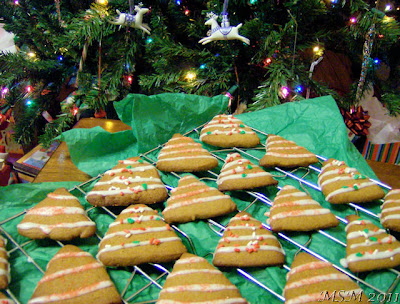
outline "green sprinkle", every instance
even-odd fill
[[[209,135],[213,132],[209,131],[205,133],[207,134],[208,135]]]
[[[147,190],[148,186],[147,188],[147,184],[142,184],[143,189],[146,190]]]
[[[143,163],[143,160],[141,159],[138,160],[139,163]]]
[[[379,240],[375,237],[370,237],[370,240],[372,241],[376,241]]]
[[[353,185],[353,187],[356,191],[357,190],[359,189],[357,185]]]
[[[356,254],[357,257],[361,257],[364,255],[360,252],[359,252],[357,253]]]
[[[139,244],[141,242],[139,241],[134,241],[131,243],[135,244]]]
[[[245,131],[243,130],[239,132],[241,133],[239,134],[245,134]]]
[[[127,220],[129,224],[132,224],[136,222],[132,219],[132,218],[128,218]]]
[[[359,179],[366,179],[367,177],[363,175],[361,175],[360,174]]]
[[[342,188],[344,188],[345,189],[350,187],[347,186],[342,186]]]
[[[133,167],[132,166],[130,165],[125,168],[129,169]]]
[[[368,233],[370,231],[367,229],[362,230],[366,233]]]
[[[354,174],[354,179],[359,179],[360,177],[360,175],[356,174],[355,176]]]
[[[242,177],[246,177],[246,174],[244,173],[243,172]]]
[[[247,167],[248,169],[252,169],[253,167],[252,166],[248,164]]]
[[[160,221],[160,218],[158,217],[157,216],[156,221]]]
[[[243,124],[239,124],[239,128],[240,127],[244,128],[245,126]]]

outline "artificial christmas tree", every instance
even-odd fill
[[[395,51],[399,44],[400,27],[396,19],[398,12],[396,4],[383,1],[339,0],[249,0],[213,0],[203,1],[173,0],[143,1],[142,6],[132,0],[63,1],[57,0],[7,0],[0,8],[0,15],[4,17],[5,29],[15,34],[20,52],[16,54],[4,53],[0,56],[0,85],[6,93],[0,107],[3,113],[13,107],[17,119],[16,140],[25,145],[35,141],[36,136],[43,134],[42,141],[46,143],[73,123],[75,116],[84,106],[98,112],[105,109],[113,101],[121,99],[131,92],[149,94],[164,92],[177,92],[213,96],[226,91],[233,86],[238,86],[235,95],[237,102],[230,110],[234,111],[239,103],[247,103],[250,110],[255,110],[289,101],[329,94],[333,95],[339,105],[347,109],[357,104],[367,84],[372,83],[382,88],[381,99],[394,114],[400,112],[399,83],[399,59]],[[343,75],[351,84],[347,82],[348,92],[337,92],[334,85],[320,82],[313,78],[313,72],[324,59],[324,50],[346,55],[351,63],[350,75]],[[76,79],[71,85],[76,91],[71,101],[62,104],[61,88],[72,75]],[[219,28],[222,34],[205,45],[199,43],[209,29],[207,18],[213,12],[212,21],[221,26],[210,30],[210,39]],[[390,68],[389,77],[383,82],[381,73],[375,73],[384,64]],[[240,28],[240,33],[230,37],[229,29]],[[221,13],[222,19],[214,18]]]

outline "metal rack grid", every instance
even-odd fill
[[[156,292],[162,288],[162,282],[170,271],[168,266],[156,264],[128,267],[121,270],[130,272],[129,278],[124,283],[121,293],[124,303],[154,303],[156,299],[137,300],[137,296],[150,289]],[[322,254],[308,248],[314,235],[319,235],[345,248],[346,244],[335,236],[328,229],[310,233],[308,241],[302,244],[290,235],[283,233],[276,233],[279,240],[285,242],[299,251],[303,250],[322,260],[331,262]],[[24,215],[26,211],[17,214],[0,222],[0,231],[11,243],[13,248],[7,252],[10,256],[16,252],[23,254],[36,269],[38,273],[44,274],[44,270],[25,249],[33,240],[20,243],[5,229],[3,225]],[[390,273],[394,276],[392,282],[385,284],[384,288],[374,286],[359,276],[344,269],[339,265],[332,263],[335,268],[346,274],[367,290],[379,294],[389,294],[395,290],[400,280],[400,272],[395,269],[383,270]],[[306,168],[302,168],[303,176],[298,176],[298,170],[287,171],[275,166],[274,171],[284,175],[276,176],[278,180],[287,178],[298,181],[303,190],[307,191],[307,187],[321,192],[320,187],[311,180],[305,178],[310,172],[319,173],[320,169],[316,166],[310,166]],[[268,302],[274,299],[278,303],[286,301],[280,291],[269,286],[268,282],[259,280],[250,271],[237,268],[237,273],[263,290],[272,295]],[[268,208],[273,205],[271,199],[263,193],[252,191],[241,191],[253,200],[246,206],[244,211],[256,203]],[[213,151],[210,152],[223,163],[225,159],[218,154],[223,153],[237,152],[251,161],[260,161],[251,151],[257,149],[245,149],[233,148]],[[102,176],[102,174],[68,190],[72,192],[78,190],[84,196],[87,192],[86,187],[90,187],[91,184]],[[214,219],[209,219],[208,223],[212,231],[221,237],[225,226]],[[161,145],[139,156],[153,164],[157,163],[154,155],[165,145]],[[379,219],[378,215],[371,211],[355,204],[348,204],[356,213],[360,212],[374,219]],[[187,242],[191,252],[196,253],[196,249],[190,237],[175,225],[171,225]],[[137,290],[129,291],[130,284],[139,276],[147,281]],[[101,207],[111,220],[115,220],[117,213],[111,208]],[[215,180],[218,175],[214,171],[209,171],[200,179]],[[197,137],[202,125],[183,135]],[[7,288],[6,294],[17,303],[21,303],[18,298],[11,290]],[[89,214],[98,207],[91,206],[85,210]],[[291,269],[286,263],[280,268],[287,272]],[[267,136],[268,134],[253,128],[255,132],[262,136]],[[174,176],[177,180],[182,176],[172,172],[169,176]],[[341,217],[337,216],[341,224],[346,224],[346,220]],[[375,180],[383,188],[390,189],[390,187]],[[64,243],[51,241],[61,247]],[[272,230],[267,224],[262,224],[266,229]],[[170,185],[166,185],[168,191],[174,188]],[[95,234],[98,241],[102,238],[99,234]],[[326,159],[318,156],[321,161]],[[265,151],[265,145],[261,148]]]

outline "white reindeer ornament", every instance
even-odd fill
[[[141,5],[135,5],[134,11],[137,13],[134,15],[126,13],[122,13],[118,10],[116,10],[119,16],[113,21],[109,22],[116,25],[120,25],[120,29],[123,26],[127,26],[140,29],[144,32],[150,35],[151,30],[146,23],[142,23],[143,19],[143,15],[149,11],[149,9],[147,8],[142,8]]]
[[[217,21],[218,16],[212,12],[207,14],[208,19],[204,24],[211,26],[211,31],[207,32],[208,37],[205,37],[198,41],[204,45],[210,42],[218,40],[233,40],[235,39],[240,40],[248,45],[250,44],[250,40],[243,36],[239,35],[238,31],[242,24],[242,22],[236,26],[230,26],[228,20],[227,15],[223,15],[223,20],[220,27]]]

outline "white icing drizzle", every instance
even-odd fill
[[[147,215],[145,216],[143,215],[139,217],[135,217],[129,218],[129,220],[144,222],[149,221],[161,220],[163,219],[159,216],[154,214],[155,215]],[[116,226],[123,224],[132,224],[128,222],[128,218],[121,220],[117,220],[109,225],[110,228]]]
[[[387,237],[383,238],[378,240],[380,241],[372,241],[368,239],[366,242],[359,243],[353,244],[350,247],[351,249],[361,247],[368,246],[366,247],[372,246],[378,244],[391,243],[396,239],[393,237],[388,236],[390,237]]]
[[[48,224],[42,224],[30,222],[21,223],[17,225],[17,228],[21,230],[38,229],[40,229],[43,233],[48,234],[52,231],[57,228],[69,229],[73,229],[79,227],[91,226],[95,226],[95,223],[91,221],[83,221],[79,222],[65,223],[52,224],[46,225]]]
[[[53,193],[49,193],[48,195],[47,193],[47,198],[59,200],[74,200],[79,201],[75,196],[71,195],[62,195]]]
[[[28,304],[37,304],[48,303],[52,302],[72,299],[81,296],[95,291],[113,286],[113,283],[111,281],[107,280],[108,281],[102,281],[88,286],[82,287],[78,288],[80,289],[72,290],[67,292],[45,296],[37,297],[32,299],[28,301]]]
[[[355,220],[350,222],[346,225],[345,230],[347,232],[351,226],[356,225],[361,225],[365,226],[367,224],[371,224],[373,223],[369,220]]]
[[[382,211],[382,215],[384,216],[383,214],[385,213],[398,211],[400,210],[400,206],[395,206],[397,207],[392,207],[383,209]]]
[[[381,221],[383,223],[389,220],[396,220],[400,219],[400,214],[390,214],[392,215],[387,215],[382,218]]]
[[[394,189],[390,190],[385,196],[385,199],[390,196],[392,195],[399,194],[400,194],[400,189]]]
[[[190,146],[193,147],[201,147],[201,144],[193,142],[186,142],[188,143],[171,144],[167,144],[161,149],[164,150],[174,149],[177,148]],[[181,139],[183,138],[178,138]],[[177,137],[176,139],[178,139]]]
[[[143,172],[147,170],[156,169],[151,165],[146,165],[142,166],[138,166],[130,168],[129,169],[125,168],[112,169],[105,172],[105,175],[109,175],[112,173],[116,174],[117,173],[122,173],[123,169],[125,172],[126,170],[134,172],[136,171]],[[134,164],[139,164],[136,162],[131,162]]]
[[[204,203],[219,200],[229,199],[231,198],[227,195],[215,195],[217,196],[212,196],[200,198],[192,199],[187,201],[175,203],[166,207],[163,212],[164,213],[170,210],[171,210],[182,207],[200,203]],[[168,205],[168,201],[167,199],[167,203]]]
[[[356,179],[352,176],[336,176],[336,177],[328,179],[323,182],[318,186],[323,187],[331,183],[333,183],[339,181],[351,180],[355,180]]]
[[[233,285],[215,284],[193,284],[189,285],[185,285],[173,286],[161,289],[160,295],[166,293],[187,292],[214,292],[226,290],[237,290],[237,287]]]
[[[347,234],[347,239],[351,239],[356,238],[363,236],[366,238],[376,235],[382,234],[385,233],[386,235],[386,231],[383,229],[378,229],[377,231],[369,230],[366,232],[362,230],[356,231],[351,232]],[[393,238],[395,241],[394,237]]]
[[[186,301],[184,302],[176,300],[172,300],[162,299],[157,301],[157,304],[187,304],[191,303],[196,304],[244,304],[249,303],[243,298],[229,298],[225,299],[218,299],[206,301],[196,302],[188,302]]]
[[[130,214],[137,213],[141,213],[149,211],[149,212],[153,212],[155,211],[151,208],[147,206],[135,206],[133,207],[127,208],[123,210],[120,214],[125,214],[129,213]]]
[[[238,250],[246,252],[247,246],[230,246],[228,247],[220,247],[215,250],[219,252],[220,253],[228,253],[235,252],[235,250]],[[259,251],[275,251],[280,253],[285,254],[285,253],[280,247],[267,245],[259,245],[259,248],[256,249]]]
[[[243,126],[245,125],[239,126],[242,124],[237,123],[235,123],[237,124],[228,122],[226,123],[215,123],[206,125],[202,130],[202,132],[206,132],[206,130],[214,128],[223,128],[227,129],[228,128],[232,129],[237,128],[243,128],[247,126]]]
[[[150,245],[150,240],[145,240],[147,241],[141,241],[137,243],[125,243],[122,245],[116,245],[102,248],[98,253],[96,257],[98,259],[103,254],[108,252],[117,251],[123,249],[134,248],[134,247]],[[165,238],[158,238],[162,245],[162,243],[178,241],[181,242],[180,238],[178,237],[169,237]],[[159,245],[154,245],[157,246]]]
[[[97,182],[95,186],[107,185],[118,184],[123,184],[128,185],[138,183],[149,183],[162,184],[162,182],[157,178],[152,177],[146,178],[145,178],[138,176],[132,177],[120,178],[120,176],[117,176],[112,179],[108,181],[101,181]]]
[[[141,191],[143,191],[152,190],[159,188],[164,188],[166,187],[162,184],[154,184],[150,185],[147,185],[147,189],[145,190],[144,190],[142,186],[136,186],[132,188],[123,189],[115,188],[117,189],[103,190],[99,190],[91,191],[87,194],[86,198],[87,197],[94,195],[100,195],[104,196],[113,195],[120,195],[121,193],[126,194],[133,194],[136,192],[132,190]]]
[[[226,241],[226,240],[234,242],[235,241],[241,241],[254,240],[256,241],[260,239],[258,238],[267,239],[276,239],[276,237],[274,235],[270,234],[262,234],[258,235],[254,235],[256,236],[251,235],[247,235],[235,237],[224,237],[220,239],[219,243],[227,242]]]
[[[253,226],[243,226],[239,225],[241,226],[230,226],[228,227],[230,231],[231,230],[248,230],[246,229],[251,230],[255,230],[253,229],[257,227]]]
[[[263,171],[264,172],[250,173],[246,174],[243,178],[242,173],[236,174],[234,174],[220,178],[218,178],[217,183],[218,184],[220,184],[227,180],[238,179],[247,179],[261,177],[267,177],[271,176],[271,174],[267,172]]]
[[[201,135],[200,136],[200,140],[206,136],[213,135],[218,135],[243,134],[249,134],[253,135],[256,133],[252,131],[245,131],[244,129],[240,129],[238,130],[227,131],[223,131],[217,130],[211,132],[213,133],[210,134],[204,133]]]
[[[182,258],[178,260],[175,264],[189,264],[194,263],[207,262],[204,258],[198,257],[190,257],[188,258]]]
[[[208,153],[208,151],[200,147],[201,148],[185,149],[177,150],[165,152],[160,152],[158,156],[159,158],[165,156],[176,154],[189,153],[204,153],[204,152]]]
[[[274,147],[270,147],[269,146],[268,151],[272,151],[289,150],[299,150],[304,149],[303,147],[299,146],[295,145],[297,146],[293,146],[281,147],[282,146]]]
[[[66,253],[61,253],[57,254],[51,259],[49,263],[50,263],[57,259],[71,258],[82,257],[92,257],[92,255],[90,253],[86,252],[64,252]]]
[[[342,280],[351,281],[351,280],[347,275],[340,273],[332,273],[330,274],[320,275],[302,279],[291,283],[287,284],[284,289],[284,294],[286,290],[287,290],[300,287],[305,287],[303,286],[308,285],[334,280]]]
[[[8,264],[8,260],[4,258],[1,258],[0,256],[0,263],[7,264]]]
[[[289,197],[304,197],[308,196],[305,192],[297,191],[295,192],[294,192],[286,194],[281,194],[278,192],[275,199],[276,200]]]
[[[249,163],[251,162],[242,158],[227,162],[226,161],[228,160],[225,160],[225,162],[221,170],[221,172],[224,171],[229,168],[236,165],[243,165],[250,164],[254,167],[256,165]]]
[[[300,265],[291,269],[288,275],[293,275],[307,270],[311,270],[329,267],[333,266],[332,265],[331,263],[327,262],[317,261],[319,262],[311,262],[306,264]]]
[[[207,186],[204,183],[200,182],[194,182],[184,186],[180,186],[177,188],[172,189],[170,192],[173,193],[179,190],[183,189],[196,187],[201,186]],[[182,182],[182,179],[181,180]]]
[[[79,214],[84,215],[85,213],[84,209],[80,207],[74,207],[54,206],[45,206],[47,207],[35,208],[34,208],[28,211],[27,214],[28,215],[49,216],[61,215],[70,214]]]
[[[79,266],[72,268],[61,270],[45,276],[38,282],[38,285],[42,284],[42,283],[50,281],[70,274],[77,273],[93,269],[100,268],[103,266],[100,263],[96,262],[92,263]]]
[[[205,274],[215,274],[222,275],[222,274],[219,270],[215,269],[187,269],[185,270],[175,271],[169,274],[168,277],[169,278],[177,276],[192,274],[204,273]]]
[[[352,188],[353,187],[349,187],[347,188],[341,188],[334,191],[333,191],[326,196],[326,200],[329,202],[330,199],[335,196],[339,194],[355,191],[356,191],[356,189]],[[357,183],[357,190],[362,189],[365,188],[376,185],[374,182],[365,182],[363,183]]]
[[[285,139],[281,140],[276,140],[270,141],[270,138],[268,137],[266,145],[267,150],[271,145],[280,144],[278,145],[283,144],[290,144],[292,145],[296,143],[294,141],[284,140]]]
[[[163,225],[165,226],[157,227],[146,227],[145,230],[135,229],[126,229],[130,231],[129,232],[123,231],[119,231],[112,233],[107,234],[103,237],[103,241],[110,238],[117,236],[128,236],[140,234],[150,233],[167,231],[169,230],[167,226]]]
[[[386,200],[386,198],[384,202],[381,206],[382,209],[385,205],[392,203],[400,203],[400,199],[392,199]]]
[[[230,219],[229,223],[236,221],[255,221],[260,222],[254,219],[254,218],[247,215],[243,215],[241,216],[235,216]]]
[[[352,172],[356,174],[356,173],[359,174],[357,170],[358,169],[353,168],[345,167],[347,168],[337,169],[326,171],[322,170],[318,177],[317,183],[319,184],[317,185],[321,185],[321,180],[325,177],[331,175],[340,174],[343,170],[343,173],[349,174],[352,173]]]
[[[9,299],[0,299],[0,303],[3,304],[15,304],[15,302]]]
[[[190,142],[194,142],[192,141],[194,140],[188,137],[180,136],[176,137],[174,137],[168,140],[168,143],[172,141],[181,140]]]
[[[171,157],[163,159],[160,159],[156,162],[160,163],[158,162],[174,161],[188,159],[214,159],[216,158],[210,155],[195,155],[193,156],[185,156],[175,157],[171,158]]]
[[[390,250],[382,251],[378,251],[376,248],[372,253],[366,252],[361,256],[357,256],[358,253],[351,254],[349,255],[345,258],[340,260],[341,265],[346,268],[348,267],[349,263],[362,261],[367,260],[373,260],[388,259],[400,253],[400,247],[399,247],[389,251]]]
[[[293,211],[281,212],[271,217],[269,220],[272,221],[288,217],[307,216],[313,216],[317,215],[328,214],[332,212],[328,209],[324,208],[319,208],[317,209],[295,210]]]
[[[297,154],[292,154],[278,153],[267,151],[265,155],[278,157],[287,158],[299,158],[314,157],[315,155],[311,153]]]
[[[136,159],[138,160],[123,160],[119,162],[125,165],[139,165],[139,166],[143,164],[144,164],[148,165],[149,163],[148,162],[141,159]],[[154,167],[150,166],[151,167],[153,168]],[[140,160],[141,162],[138,161]]]
[[[301,206],[312,205],[316,206],[320,206],[320,205],[317,201],[310,199],[306,199],[304,200],[300,200],[288,202],[286,202],[275,204],[270,208],[270,212],[275,209],[279,208],[280,207],[286,207]]]
[[[183,198],[193,196],[199,194],[205,193],[207,192],[216,191],[217,189],[210,187],[204,187],[204,188],[188,192],[180,194],[175,195],[170,197],[168,200],[169,202],[177,200]]]

